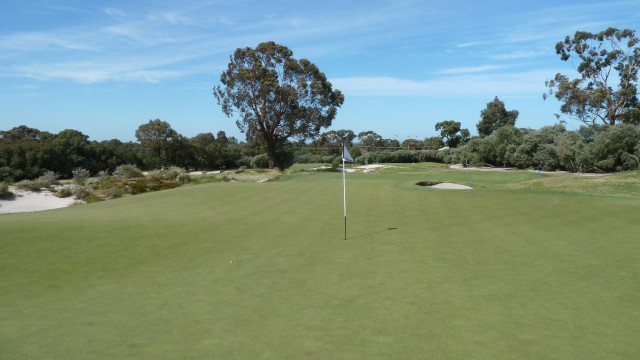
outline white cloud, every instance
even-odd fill
[[[378,77],[351,77],[330,79],[335,88],[339,89],[347,96],[407,96],[411,97],[438,96],[497,96],[541,95],[544,91],[544,81],[554,74],[554,70],[547,70],[546,69],[515,73],[489,74],[457,75],[421,81],[382,76]]]
[[[104,13],[112,17],[119,18],[123,18],[127,16],[127,15],[124,11],[114,8],[108,8],[110,7],[102,9]]]
[[[488,41],[470,41],[472,42],[468,42],[457,44],[456,47],[459,48],[466,48],[470,47],[483,46],[491,43]]]
[[[497,60],[513,60],[529,58],[548,55],[549,51],[540,51],[527,50],[523,51],[516,51],[508,53],[499,54],[491,55],[490,58]]]
[[[54,33],[32,32],[21,32],[0,37],[0,50],[14,51],[20,53],[55,49],[78,50],[93,50],[94,46],[84,41],[78,36],[67,33]]]
[[[177,12],[163,12],[159,13],[152,13],[147,15],[147,19],[153,21],[157,21],[166,22],[172,25],[191,25],[195,23],[192,19]]]
[[[450,68],[437,72],[438,74],[447,75],[459,75],[466,74],[479,73],[491,71],[498,70],[510,67],[513,67],[513,65],[478,65],[480,66],[458,67],[454,67]]]
[[[25,76],[42,80],[54,80],[58,79],[69,80],[80,83],[96,83],[115,80],[128,81],[142,81],[152,83],[157,83],[165,79],[178,77],[185,74],[180,71],[145,68],[143,64],[135,64],[124,62],[95,63],[91,62],[70,62],[66,63],[58,63],[36,64],[16,66],[15,70],[21,73]]]

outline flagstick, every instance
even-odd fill
[[[344,208],[344,240],[348,239],[347,238],[347,220],[346,199],[346,178],[345,159],[343,154],[342,162],[343,168],[342,173],[343,171],[343,180]]]

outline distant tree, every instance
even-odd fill
[[[431,150],[437,150],[445,146],[445,144],[442,140],[441,137],[434,136],[434,137],[425,138],[424,142],[423,140],[424,145],[424,149]]]
[[[481,119],[477,124],[478,133],[481,137],[490,135],[493,132],[499,128],[505,126],[515,126],[516,120],[519,114],[520,113],[516,110],[507,111],[504,103],[496,96],[494,100],[488,103],[485,109],[481,111]]]
[[[40,176],[47,169],[54,169],[56,166],[55,162],[59,159],[55,148],[52,141],[55,136],[51,133],[22,125],[11,129],[7,131],[0,131],[0,168],[6,169],[1,172],[11,175],[6,175],[5,179],[19,180],[25,178],[34,178]]]
[[[400,149],[400,142],[396,139],[383,139],[382,144],[382,146],[386,149]]]
[[[573,38],[567,36],[564,41],[556,43],[556,52],[563,61],[578,60],[578,65],[576,69],[580,77],[573,79],[566,75],[558,73],[553,80],[549,80],[545,83],[549,90],[543,97],[554,96],[562,103],[560,111],[587,124],[601,123],[615,126],[616,122],[633,123],[640,123],[640,110],[637,95],[638,72],[640,68],[640,53],[639,40],[634,30],[609,28],[598,33],[578,31]]]
[[[277,151],[290,137],[307,138],[318,134],[321,128],[330,126],[337,113],[337,108],[343,104],[344,98],[339,90],[334,90],[324,74],[312,63],[306,59],[297,60],[292,57],[292,51],[286,47],[272,42],[266,42],[258,45],[255,49],[249,48],[238,48],[230,59],[227,70],[223,72],[220,78],[221,85],[214,87],[214,95],[225,114],[230,117],[237,111],[240,117],[236,122],[241,131],[249,131],[261,136],[265,143],[268,156],[269,168],[274,168],[277,164]]]
[[[95,160],[98,165],[98,171],[112,171],[121,164],[133,164],[138,166],[142,165],[142,160],[140,156],[139,144],[132,142],[123,143],[122,141],[115,139],[98,142],[94,140],[91,144],[93,149],[92,151],[95,155]]]
[[[98,166],[88,136],[79,131],[70,129],[65,129],[53,137],[52,141],[55,151],[55,158],[51,158],[51,164],[46,168],[59,174],[63,177],[71,177],[73,169],[80,167],[87,169],[91,172],[98,172]]]
[[[402,149],[411,150],[419,150],[425,148],[425,146],[424,142],[416,139],[406,139],[401,143],[401,147]]]
[[[183,166],[188,157],[186,144],[187,140],[181,135],[171,128],[170,124],[159,119],[154,119],[145,124],[140,125],[136,131],[135,135],[139,142],[144,159],[147,168],[157,168],[174,165]]]
[[[355,133],[351,130],[330,130],[319,135],[313,142],[313,144],[316,149],[316,153],[322,155],[339,154],[341,147],[342,143],[351,148],[353,141],[356,137]]]
[[[364,131],[359,133],[358,133],[357,137],[360,143],[360,147],[363,152],[375,150],[376,147],[382,147],[384,142],[384,141],[380,135],[373,131]]]
[[[188,140],[193,148],[195,162],[193,165],[198,169],[213,169],[221,166],[221,153],[220,148],[213,134],[211,133],[201,133]]]
[[[461,123],[456,121],[450,120],[446,120],[436,123],[435,128],[436,131],[440,131],[441,139],[446,145],[451,148],[455,148],[461,143],[469,140],[470,136],[470,133],[468,129],[461,129]]]

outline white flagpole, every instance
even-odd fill
[[[343,191],[344,197],[343,195],[344,201],[344,240],[348,239],[347,238],[347,218],[346,197],[346,171],[345,167],[344,148],[344,144],[343,147],[343,153],[342,160],[343,170],[342,168],[343,176]]]

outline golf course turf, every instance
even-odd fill
[[[568,179],[574,175],[547,175],[530,172],[493,172],[451,171],[429,164],[407,164],[375,174],[347,174],[348,238],[344,240],[342,174],[296,172],[273,182],[226,182],[202,184],[45,212],[0,215],[0,358],[5,359],[206,359],[640,359],[640,239],[638,173],[611,176],[619,181],[596,192],[589,182],[603,179]],[[415,185],[420,181],[474,184],[474,190],[438,190]]]

